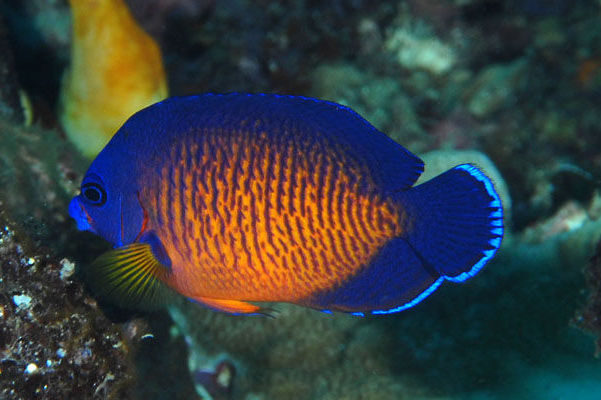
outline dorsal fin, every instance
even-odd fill
[[[350,108],[333,102],[307,97],[270,94],[251,94],[239,93],[219,94],[207,93],[202,95],[169,98],[145,109],[132,116],[113,140],[125,140],[125,134],[133,134],[130,144],[146,151],[150,148],[160,148],[174,136],[201,127],[205,129],[230,129],[235,132],[243,125],[243,121],[254,119],[263,123],[260,129],[276,135],[293,126],[301,130],[305,136],[309,137],[316,132],[326,135],[334,146],[343,147],[349,156],[368,168],[377,183],[390,190],[406,189],[412,186],[424,170],[424,162],[408,150],[377,129],[357,113]],[[148,128],[161,129],[160,134],[148,134]],[[169,125],[168,131],[164,127]]]

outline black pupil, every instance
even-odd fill
[[[82,188],[83,194],[87,200],[95,204],[100,203],[104,201],[103,190],[99,185],[95,184],[87,184]]]

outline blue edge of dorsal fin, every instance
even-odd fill
[[[206,126],[217,123],[221,128],[229,126],[238,130],[241,121],[253,117],[270,121],[265,127],[272,133],[277,133],[279,122],[294,119],[298,122],[300,128],[325,132],[334,146],[345,148],[348,156],[357,160],[368,168],[373,177],[383,188],[405,189],[410,188],[422,173],[424,168],[422,160],[381,132],[351,108],[337,103],[310,97],[261,93],[255,94],[234,92],[224,94],[208,93],[184,97],[172,97],[149,107],[142,118],[135,117],[128,124],[133,125],[139,120],[143,121],[144,127],[150,126],[157,127],[163,126],[165,119],[174,119],[185,132],[187,124]],[[178,134],[174,131],[163,134]]]
[[[501,201],[490,179],[472,164],[462,164],[410,190],[398,192],[395,196],[408,213],[411,227],[402,237],[392,239],[380,252],[373,261],[350,280],[337,288],[319,293],[306,300],[304,304],[314,308],[346,312],[356,315],[396,313],[415,306],[431,294],[446,280],[453,282],[463,282],[476,275],[495,254],[501,244],[503,233],[503,215]]]

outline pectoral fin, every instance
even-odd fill
[[[150,245],[146,243],[134,243],[110,251],[102,255],[89,266],[86,271],[86,278],[93,291],[115,304],[128,308],[151,310],[163,308],[175,298],[176,293],[164,283],[169,272],[169,268],[160,263],[153,253]]]

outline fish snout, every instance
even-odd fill
[[[90,224],[88,216],[83,207],[83,206],[79,200],[79,196],[72,199],[69,205],[69,215],[75,220],[77,224],[77,228],[82,231],[89,231],[94,232],[94,231]]]

